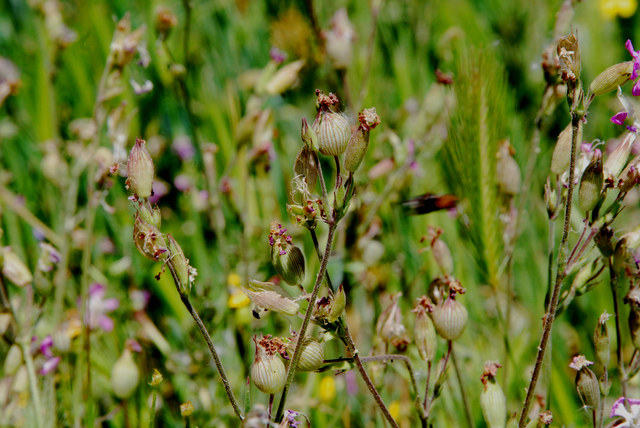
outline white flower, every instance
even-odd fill
[[[620,397],[613,405],[610,417],[620,417],[624,418],[624,421],[614,426],[616,428],[640,428],[640,399],[627,399],[624,397]],[[630,411],[625,406],[625,400],[628,402]]]

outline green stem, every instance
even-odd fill
[[[618,294],[619,280],[618,276],[613,267],[612,257],[609,257],[609,264],[610,282],[614,308],[614,316],[616,331],[616,354],[619,372],[622,394],[622,396],[627,397],[626,378],[626,372],[622,352],[622,342],[620,320],[620,314]]]
[[[563,229],[557,262],[556,277],[552,295],[544,321],[543,331],[539,347],[533,372],[522,409],[519,421],[519,428],[525,428],[527,416],[535,390],[544,359],[545,351],[551,335],[553,322],[555,318],[561,285],[566,275],[565,268],[567,264],[567,258],[568,237],[570,230],[570,222],[573,202],[573,198],[577,137],[579,124],[583,117],[572,110],[571,114],[572,122],[572,138],[568,190],[566,203]]]
[[[470,428],[473,428],[474,426],[473,420],[470,407],[468,400],[468,397],[465,391],[461,374],[457,361],[455,354],[452,348],[451,354],[451,358],[456,374],[459,386],[465,412],[465,416],[467,420],[467,423]]]
[[[19,343],[23,356],[27,370],[29,384],[34,406],[35,417],[36,423],[36,427],[42,427],[42,408],[36,375],[30,348],[29,335],[23,335]]]
[[[288,367],[286,382],[282,392],[275,418],[275,422],[280,422],[283,416],[287,396],[292,383],[302,350],[302,346],[315,304],[321,284],[325,274],[332,246],[336,224],[330,221],[325,251],[321,262],[320,269],[317,275],[314,286],[305,315],[302,325],[298,333],[298,338],[293,355]]]
[[[149,428],[153,428],[154,426],[154,420],[155,414],[156,402],[157,388],[153,386],[152,391],[152,401],[150,418],[149,423]]]

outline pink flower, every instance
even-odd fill
[[[57,356],[53,357],[46,360],[41,369],[40,372],[41,375],[46,375],[54,371],[57,367],[61,360],[61,357]]]
[[[106,287],[103,284],[95,283],[90,286],[87,313],[85,321],[89,326],[92,329],[100,328],[106,332],[109,332],[113,330],[114,324],[113,320],[108,316],[106,314],[113,311],[119,307],[119,301],[115,298],[105,298]]]
[[[624,111],[621,111],[617,113],[610,119],[612,123],[619,125],[623,125],[624,122],[628,115],[628,113]]]
[[[633,58],[633,68],[630,78],[631,81],[638,79],[639,75],[640,67],[640,51],[635,51],[633,47],[632,42],[628,39],[625,44],[626,49],[627,49]],[[633,96],[640,96],[640,80],[637,80],[634,84],[632,91]]]

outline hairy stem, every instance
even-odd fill
[[[316,278],[314,286],[305,315],[302,325],[298,333],[298,338],[293,355],[288,367],[286,382],[282,392],[275,418],[275,422],[280,422],[283,416],[287,395],[291,386],[300,357],[305,336],[311,317],[322,281],[325,275],[332,246],[336,224],[330,221],[326,246],[322,259],[319,271]]]
[[[572,140],[570,162],[568,189],[562,235],[557,262],[556,276],[552,295],[547,312],[544,318],[543,331],[537,355],[534,369],[523,405],[519,421],[519,428],[525,428],[527,416],[535,390],[544,359],[545,351],[551,335],[553,322],[555,318],[561,285],[566,275],[565,268],[567,264],[568,254],[568,237],[570,230],[570,223],[573,199],[576,150],[578,129],[582,116],[573,111],[571,112],[572,124]]]

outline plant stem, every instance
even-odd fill
[[[543,363],[547,345],[551,336],[553,322],[555,318],[561,285],[566,275],[565,269],[567,262],[567,258],[568,237],[570,230],[570,223],[573,199],[576,150],[578,129],[582,116],[573,111],[571,112],[572,124],[572,138],[568,190],[566,203],[563,229],[557,262],[556,277],[551,300],[544,318],[543,326],[543,330],[534,369],[523,405],[519,422],[519,427],[524,428],[526,424],[527,415],[534,395],[537,382]]]
[[[156,402],[157,388],[153,386],[152,391],[152,401],[150,418],[149,423],[149,428],[153,428],[154,426],[154,418],[155,414]]]
[[[387,420],[394,428],[399,426],[393,418],[368,374],[364,368],[363,364],[352,338],[349,332],[347,323],[343,321],[342,325],[344,332],[340,337],[350,354],[352,354],[354,362],[362,378],[377,404]],[[414,384],[416,395],[418,395],[417,388]],[[415,385],[415,380],[412,381]]]
[[[462,379],[461,373],[458,366],[455,354],[452,348],[451,353],[451,358],[456,374],[459,386],[465,412],[465,416],[467,420],[467,423],[470,428],[473,428],[474,426],[473,420],[469,404],[467,395],[465,391]]]
[[[319,271],[316,278],[314,286],[300,331],[298,333],[298,338],[293,355],[288,367],[286,382],[282,392],[275,418],[275,422],[280,422],[283,416],[287,395],[294,377],[295,373],[301,354],[302,346],[315,304],[321,284],[325,274],[332,246],[334,234],[336,226],[335,222],[330,222],[328,232],[326,247],[322,259]]]
[[[353,340],[348,329],[348,325],[345,318],[340,318],[340,325],[340,337],[347,349],[353,355],[353,360],[357,367],[360,375],[383,413],[387,418],[393,420],[388,410],[375,386],[371,380],[362,363],[366,361],[373,361],[376,357],[360,357],[356,348]],[[310,230],[316,252],[319,258],[322,259],[318,245],[317,237],[314,229]],[[413,374],[412,368],[409,364],[407,367],[410,373],[419,405],[419,395]],[[324,272],[328,284],[332,291],[334,291],[328,272]],[[420,412],[421,420],[423,417],[423,412]],[[404,362],[407,364],[408,359]],[[394,421],[392,425],[396,422]]]
[[[613,300],[615,325],[616,329],[616,354],[619,372],[622,394],[622,396],[627,397],[626,393],[626,372],[622,352],[622,342],[620,322],[620,314],[618,296],[618,286],[619,288],[618,276],[613,267],[612,257],[609,257],[609,266],[610,282]]]
[[[211,338],[203,322],[196,311],[193,307],[187,295],[181,294],[181,300],[191,315],[199,329],[206,342],[223,385],[228,398],[237,416],[241,421],[244,420],[240,407],[233,393],[223,365],[216,350]],[[179,282],[172,268],[169,267],[177,286]]]
[[[312,240],[317,256],[320,261],[322,261],[322,255],[319,248],[319,244],[317,236],[315,229],[310,229],[309,231],[311,235]],[[336,290],[332,282],[328,273],[327,271],[325,274],[325,278],[327,282],[327,284],[332,293],[335,293]]]
[[[42,427],[42,408],[36,375],[30,348],[29,335],[24,335],[22,331],[21,333],[23,337],[19,341],[19,345],[21,349],[27,370],[28,380],[34,406],[36,425],[38,428]]]

